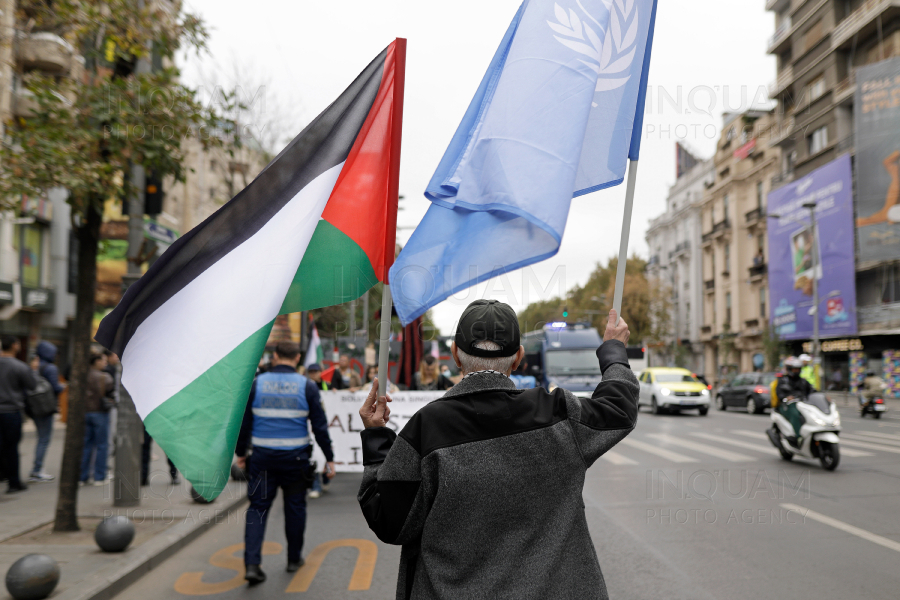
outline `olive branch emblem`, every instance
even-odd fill
[[[557,35],[553,37],[563,45],[588,58],[578,60],[597,73],[599,77],[596,88],[597,92],[611,91],[625,85],[632,76],[628,72],[636,54],[639,19],[639,11],[634,0],[603,0],[610,11],[609,29],[604,31],[603,27],[582,5],[581,0],[574,0],[587,19],[581,18],[572,7],[567,11],[557,3],[553,4],[557,22],[547,21],[550,27]],[[597,29],[596,31],[587,20],[591,21]]]

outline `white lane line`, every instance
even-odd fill
[[[722,459],[733,462],[743,462],[755,460],[747,455],[733,452],[716,447],[696,442],[686,440],[663,434],[650,434],[647,436],[659,440],[665,443],[683,447],[698,452],[706,454]]]
[[[735,446],[768,454],[776,451],[773,445],[766,446],[745,442],[741,440],[737,440],[706,433],[692,433],[691,435],[703,438],[712,441],[728,444]]]
[[[842,441],[840,446],[848,446],[893,453],[900,454],[900,448],[871,443],[855,441]]]
[[[804,519],[811,519],[874,543],[895,551],[900,552],[900,542],[895,541],[878,535],[866,530],[856,527],[844,522],[794,504],[785,503],[780,506],[790,511],[795,511],[802,515]]]
[[[626,438],[619,443],[624,444],[632,447],[661,457],[677,463],[686,463],[699,462],[698,460],[675,452],[664,449],[633,439]]]
[[[870,453],[857,450],[853,450],[846,447],[844,443],[841,443],[841,454],[851,458],[862,457],[870,457],[875,455]],[[732,430],[732,433],[756,439],[768,440],[768,436],[764,433],[746,430]]]
[[[888,439],[875,438],[853,434],[843,433],[843,431],[840,435],[841,438],[846,438],[854,440],[874,443],[885,444],[892,446],[900,446],[900,440],[896,441]]]
[[[618,465],[636,465],[640,463],[631,459],[615,451],[610,450],[601,456],[601,458],[613,464]]]
[[[886,439],[894,440],[900,443],[900,436],[878,432],[862,431],[854,431],[853,433],[855,434]]]

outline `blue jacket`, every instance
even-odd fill
[[[298,381],[306,382],[304,388],[297,396],[297,415],[290,418],[273,418],[266,415],[266,411],[274,409],[262,406],[262,402],[257,402],[257,395],[262,400],[259,388],[261,377],[263,382],[276,383],[282,380],[294,379],[282,375],[297,374],[291,367],[278,365],[268,372],[257,377],[252,386],[235,452],[239,456],[245,456],[255,436],[269,438],[283,436],[287,439],[291,438],[298,439],[309,436],[307,421],[311,424],[316,441],[328,461],[333,461],[333,454],[326,415],[321,405],[319,391],[314,382],[302,376],[297,375]],[[272,394],[266,394],[267,401],[280,400],[291,397],[287,394],[277,392]],[[308,411],[307,415],[300,414]]]
[[[64,387],[59,381],[59,372],[55,360],[58,352],[55,345],[47,341],[41,341],[37,346],[36,353],[40,360],[39,374],[50,382],[55,395],[58,397]]]

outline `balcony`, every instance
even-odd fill
[[[784,116],[780,119],[775,128],[770,135],[769,142],[770,146],[775,146],[780,145],[787,141],[791,141],[793,138],[793,132],[795,123],[795,119],[793,115]]]
[[[710,293],[714,292],[715,288],[715,279],[710,279],[712,280],[708,280],[704,281],[704,290],[706,293]]]
[[[767,274],[767,266],[766,262],[761,264],[755,265],[749,268],[749,275],[751,282],[757,281]]]
[[[66,41],[58,35],[47,32],[39,32],[28,34],[18,34],[17,39],[17,50],[16,54],[18,62],[27,69],[35,69],[57,74],[67,73],[72,69],[76,56],[74,48]]]
[[[724,236],[726,232],[730,232],[731,228],[730,222],[726,219],[715,224],[711,233],[714,239],[719,238]]]
[[[833,94],[834,94],[834,102],[837,104],[849,103],[853,98],[856,90],[855,69],[853,69],[848,77],[839,82],[835,87]]]
[[[794,174],[793,170],[783,172],[772,177],[771,181],[773,190],[782,185],[790,182],[794,179]]]
[[[789,42],[792,22],[790,18],[785,18],[778,27],[773,35],[769,40],[767,53],[771,54],[780,54],[786,50],[787,42]]]
[[[895,331],[884,331],[887,333],[896,333],[896,329],[900,329],[900,303],[890,303],[871,306],[857,306],[857,315],[860,332],[872,333],[876,331],[893,330]]]
[[[764,216],[761,208],[757,208],[748,212],[747,212],[745,216],[748,226],[756,224]]]
[[[793,66],[789,64],[781,69],[775,82],[771,83],[769,86],[769,93],[770,97],[774,98],[787,89],[793,80]]]
[[[759,319],[752,319],[744,321],[745,328],[750,329],[755,329],[759,327]]]
[[[832,49],[850,48],[853,44],[854,36],[858,39],[864,39],[871,35],[877,35],[878,28],[877,23],[878,17],[882,16],[882,22],[887,23],[900,13],[900,0],[868,0],[836,26],[831,35]]]
[[[701,334],[703,338],[707,339],[711,339],[712,337],[712,326],[708,325],[705,325],[701,327]]]
[[[687,240],[686,242],[679,243],[673,251],[669,252],[669,261],[676,257],[686,256],[689,252],[690,248],[690,244]]]
[[[711,244],[713,236],[713,232],[710,232],[703,234],[701,238],[701,246],[705,247]]]
[[[13,116],[21,118],[28,118],[32,117],[37,109],[37,103],[32,92],[26,89],[18,88],[12,92],[12,111]]]
[[[647,268],[650,268],[660,264],[659,256],[658,255],[655,255],[651,256],[647,264]]]
[[[854,136],[851,134],[839,142],[836,147],[836,153],[839,155],[848,152],[852,154],[855,153],[855,149]]]

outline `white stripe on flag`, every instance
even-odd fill
[[[291,419],[304,417],[308,416],[308,411],[304,410],[288,409],[258,408],[252,408],[252,412],[254,416],[270,418],[280,418]]]
[[[122,356],[123,370],[122,383],[131,392],[136,408],[142,419],[201,375],[276,317],[343,166],[343,162],[323,173],[301,190],[252,237],[230,252],[192,281],[143,321],[130,340]]]

